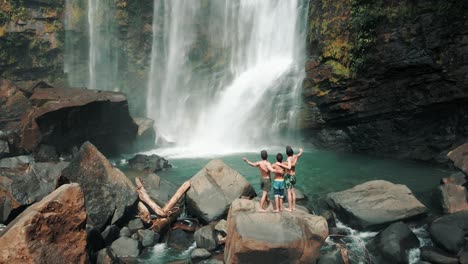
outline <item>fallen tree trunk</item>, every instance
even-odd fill
[[[137,192],[140,200],[150,207],[149,208],[153,210],[158,216],[163,217],[167,217],[167,216],[166,212],[151,199],[143,185],[141,180],[138,176],[135,180],[137,188]]]
[[[173,222],[178,218],[182,211],[182,209],[178,208],[171,213],[169,217],[163,218],[158,218],[154,220],[152,225],[150,229],[156,232],[159,232],[165,228]]]
[[[142,202],[138,202],[138,208],[139,214],[138,214],[140,218],[141,218],[144,223],[149,224],[151,221],[151,217],[150,213],[148,209]]]
[[[168,211],[172,210],[172,209],[180,199],[186,192],[190,187],[190,181],[187,181],[183,183],[176,192],[166,204],[162,209],[166,214],[170,215],[170,212]]]

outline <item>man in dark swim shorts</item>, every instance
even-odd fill
[[[263,192],[262,197],[260,203],[260,207],[259,211],[261,212],[265,212],[264,207],[266,203],[269,203],[268,197],[268,193],[271,189],[271,183],[270,172],[274,172],[275,171],[267,160],[268,156],[267,152],[264,150],[261,151],[261,156],[262,160],[254,163],[249,161],[246,157],[242,159],[251,166],[256,167],[258,167],[259,170],[261,175],[261,188]]]

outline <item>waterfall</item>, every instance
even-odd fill
[[[117,45],[117,22],[115,8],[115,4],[113,0],[66,0],[65,25],[66,32],[65,41],[65,49],[64,72],[67,73],[69,85],[73,87],[86,87],[90,89],[107,90],[119,91],[119,77],[118,75],[119,57]]]
[[[154,0],[153,37],[150,78],[148,83],[147,104],[147,114],[155,120],[158,135],[175,142],[180,146],[208,151],[222,148],[234,150],[262,145],[279,143],[279,137],[293,127],[303,73],[305,33],[307,0],[232,0],[206,1],[176,0]]]

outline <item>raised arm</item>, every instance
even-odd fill
[[[290,168],[291,170],[292,164],[291,166],[291,161],[288,157],[287,161],[287,165],[285,165],[280,162],[279,162],[274,163],[281,167],[289,170]]]
[[[301,155],[303,154],[303,149],[301,148],[300,147],[299,152],[297,155],[298,158],[302,156]]]
[[[276,173],[280,173],[283,171],[274,169],[270,163],[267,164],[267,169],[271,172]]]
[[[246,158],[242,158],[243,160],[244,161],[248,164],[253,167],[258,167],[259,166],[258,162],[254,163],[250,161]]]

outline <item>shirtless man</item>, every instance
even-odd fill
[[[285,186],[284,177],[285,169],[282,168],[278,163],[282,164],[281,163],[283,159],[282,153],[278,153],[276,157],[277,162],[276,163],[272,165],[273,169],[274,176],[274,180],[273,184],[275,200],[276,207],[275,212],[278,213],[282,211],[283,207],[284,190]]]
[[[261,156],[262,160],[254,163],[249,161],[246,157],[242,159],[251,166],[256,167],[258,167],[259,170],[261,175],[261,186],[263,193],[260,203],[260,207],[259,211],[261,212],[265,212],[267,211],[263,209],[265,204],[268,200],[269,203],[268,196],[268,192],[270,191],[271,187],[271,183],[270,172],[274,172],[275,171],[272,167],[270,162],[267,161],[268,156],[267,151],[263,150],[261,152]]]
[[[291,146],[286,146],[286,153],[288,157],[286,162],[281,164],[276,164],[286,169],[285,182],[285,186],[287,191],[288,197],[289,208],[285,210],[291,211],[295,211],[296,201],[296,195],[294,187],[296,183],[296,175],[295,171],[297,162],[299,158],[304,153],[302,148],[299,149],[299,153],[295,156]]]

